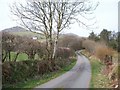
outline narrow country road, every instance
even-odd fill
[[[82,55],[78,55],[77,57],[77,61],[75,66],[69,71],[62,75],[52,80],[51,80],[48,82],[39,86],[35,87],[36,88],[89,88],[89,85],[91,77],[91,68],[89,60],[84,56]]]

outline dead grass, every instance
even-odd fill
[[[96,45],[95,54],[100,60],[104,60],[104,59],[106,55],[111,56],[113,56],[114,52],[112,51],[114,50],[105,46],[99,45],[97,47]]]

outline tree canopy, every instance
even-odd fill
[[[44,35],[46,39],[46,46],[47,54],[49,59],[53,59],[55,56],[57,45],[57,44],[59,37],[60,32],[66,28],[71,27],[69,26],[75,22],[79,22],[78,23],[83,25],[87,27],[88,25],[79,18],[77,17],[80,16],[87,20],[94,19],[90,17],[88,18],[87,19],[86,15],[91,15],[98,5],[98,3],[94,5],[90,0],[82,0],[78,2],[77,0],[73,1],[67,0],[59,0],[55,1],[49,0],[33,0],[31,1],[27,0],[25,5],[19,4],[14,4],[13,6],[12,13],[16,16],[18,17],[21,22],[21,24],[29,30],[33,32],[36,32],[40,34],[40,35]]]

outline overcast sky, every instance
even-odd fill
[[[97,1],[101,2],[100,3],[96,10],[95,10],[94,14],[96,17],[97,22],[96,23],[97,28],[95,29],[89,30],[84,28],[84,29],[79,27],[77,24],[72,25],[71,28],[72,29],[67,30],[67,33],[74,33],[80,36],[88,36],[91,31],[93,31],[97,34],[100,33],[103,28],[108,29],[110,31],[118,31],[118,1],[120,1],[120,0],[97,0]],[[18,25],[15,21],[14,22],[12,17],[11,15],[9,5],[13,3],[14,1],[19,2],[24,2],[24,0],[0,0],[0,30],[2,30],[6,28],[9,28],[14,26],[18,26]],[[62,32],[65,33],[66,33],[66,31]],[[96,0],[92,0],[92,1],[96,1]]]

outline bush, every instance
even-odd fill
[[[82,47],[83,47],[89,52],[92,54],[94,53],[96,45],[95,41],[90,40],[87,40],[83,41]]]
[[[33,78],[34,76],[41,75],[44,73],[48,72],[49,69],[50,71],[48,64],[48,62],[46,60],[42,61],[34,60],[36,61],[28,60],[27,61],[15,62],[7,62],[3,63],[2,68],[3,69],[2,72],[2,83],[4,84],[8,84],[6,83],[11,84],[18,82],[24,81],[28,79],[29,78]]]
[[[58,43],[58,47],[67,47],[75,51],[82,49],[82,46],[83,38],[80,37],[76,35],[72,34],[67,34],[63,36],[59,39]]]
[[[64,47],[60,47],[57,49],[56,56],[58,58],[69,58],[72,54],[72,50],[70,48]]]
[[[105,60],[106,54],[108,56],[112,56],[113,54],[113,50],[112,49],[107,47],[108,46],[98,45],[95,49],[95,53],[98,58],[103,61]]]
[[[2,83],[3,87],[10,84],[15,84],[15,83],[27,81],[28,79],[35,78],[37,76],[41,76],[46,73],[51,72],[54,70],[55,71],[59,70],[60,69],[65,66],[69,65],[71,63],[69,62],[73,62],[69,59],[62,59],[58,58],[60,59],[57,58],[55,61],[55,65],[50,66],[49,61],[47,60],[31,60],[16,62],[4,62],[2,65]]]

